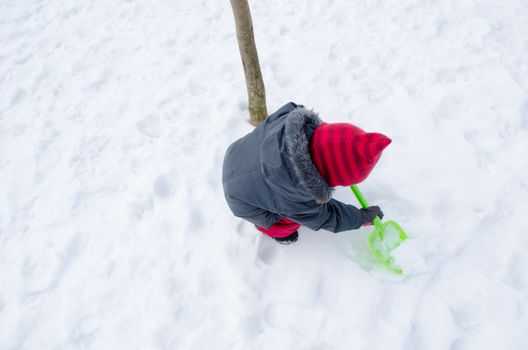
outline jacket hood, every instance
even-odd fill
[[[306,109],[301,106],[287,113],[280,122],[273,122],[269,125],[260,150],[262,173],[269,186],[285,197],[295,201],[303,201],[314,200],[319,203],[327,203],[331,198],[333,189],[323,178],[312,161],[310,154],[309,140],[317,127],[322,123],[317,113]]]
[[[286,155],[291,162],[294,171],[297,179],[304,188],[315,198],[318,203],[327,203],[331,198],[333,189],[324,179],[319,172],[311,159],[309,141],[315,130],[322,122],[317,113],[303,108],[297,108],[288,114],[284,127],[284,136],[286,147]]]

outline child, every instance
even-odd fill
[[[335,233],[358,228],[373,221],[376,216],[382,218],[383,214],[377,205],[362,209],[331,199],[333,187],[357,184],[365,179],[377,162],[383,149],[392,141],[380,133],[367,133],[351,124],[343,123],[323,123],[316,113],[294,103],[290,102],[271,115],[251,132],[233,143],[226,152],[223,167],[223,186],[226,200],[234,215],[255,224],[258,230],[270,236],[280,243],[287,244],[295,242],[299,236],[297,230],[301,224],[313,230],[325,229]]]

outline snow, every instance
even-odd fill
[[[528,211],[528,4],[521,0],[502,2],[487,0],[309,1],[251,1],[251,7],[270,113],[290,100],[314,109],[328,122],[352,122],[365,129],[387,134],[394,140],[369,178],[360,187],[370,203],[382,206],[386,218],[398,221],[412,238],[394,253],[408,274],[398,279],[379,269],[365,247],[370,228],[338,234],[301,228],[299,243],[283,247],[257,232],[252,225],[232,216],[225,203],[221,185],[221,166],[226,146],[249,131],[245,86],[229,1],[152,1],[122,0],[62,1],[4,0],[0,8],[0,349],[526,349],[528,294],[526,215]],[[336,192],[337,199],[356,204],[352,192],[343,187]]]

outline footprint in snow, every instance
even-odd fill
[[[521,124],[522,128],[527,129],[528,129],[528,100],[526,100],[522,105],[519,110],[519,112],[521,116]]]
[[[457,326],[465,330],[469,330],[476,329],[479,325],[478,316],[475,311],[473,305],[468,304],[462,306],[454,307],[450,307],[451,315]]]
[[[172,186],[171,182],[168,177],[164,176],[165,175],[161,175],[156,178],[156,179],[153,185],[153,191],[157,198],[166,199],[172,196]]]
[[[270,238],[261,234],[262,235],[259,240],[257,251],[257,258],[266,264],[270,265],[276,260],[277,254],[277,243]]]
[[[156,115],[151,115],[142,119],[136,123],[136,127],[139,132],[144,135],[149,137],[156,138],[160,136],[161,129],[160,124],[161,124],[160,117]]]
[[[273,263],[276,259],[277,253],[277,243],[267,236],[258,231],[253,224],[247,222],[242,219],[238,224],[236,230],[239,235],[243,237],[258,237],[257,259],[269,265]]]

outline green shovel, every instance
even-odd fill
[[[394,259],[391,255],[391,251],[398,247],[401,243],[407,239],[407,236],[399,224],[394,221],[387,221],[382,224],[381,220],[378,216],[373,221],[375,228],[369,237],[369,245],[377,260],[385,267],[392,272],[403,276],[403,270],[396,264]],[[369,206],[358,187],[355,185],[349,186],[363,208],[367,208]]]

